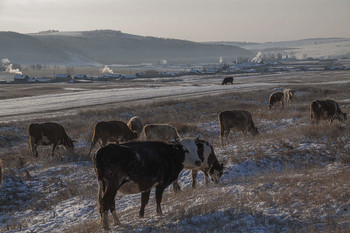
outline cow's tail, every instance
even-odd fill
[[[29,144],[30,149],[32,152],[34,157],[33,147],[35,143],[35,141],[32,135],[33,135],[33,131],[32,133],[33,129],[32,130],[33,125],[31,123],[28,128]]]
[[[90,145],[90,149],[88,155],[90,155],[93,147],[94,147],[97,142],[99,137],[98,136],[98,126],[97,124],[94,128],[94,130],[91,143]]]
[[[94,167],[95,170],[98,183],[98,192],[97,196],[98,204],[98,208],[100,216],[101,221],[102,219],[102,200],[103,194],[106,188],[106,186],[105,182],[103,178],[103,171],[104,173],[103,167],[102,154],[100,150],[98,151],[97,151],[93,157],[93,161]]]

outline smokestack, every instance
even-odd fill
[[[2,58],[2,66],[5,68],[5,72],[16,74],[18,74],[22,75],[22,72],[18,69],[13,69],[12,66],[13,68],[13,64],[11,64],[9,59],[8,58],[4,58],[3,60]]]

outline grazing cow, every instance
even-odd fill
[[[282,92],[273,92],[269,97],[269,102],[268,109],[270,109],[275,105],[276,107],[279,102],[281,104],[281,108],[284,109],[284,102],[283,104],[284,93]]]
[[[119,145],[111,144],[98,150],[93,159],[94,167],[98,181],[98,207],[100,218],[104,229],[109,229],[108,222],[108,209],[113,214],[114,224],[121,224],[116,214],[115,207],[115,196],[117,192],[124,194],[130,194],[141,193],[141,207],[138,215],[143,218],[145,207],[149,200],[150,192],[154,186],[156,189],[155,193],[157,209],[156,210],[158,215],[162,215],[161,205],[162,195],[166,187],[176,180],[179,174],[184,167],[198,167],[202,164],[197,153],[197,147],[193,139],[183,139],[178,143],[174,144],[158,141],[145,141],[131,142]]]
[[[2,161],[0,158],[0,190],[1,188],[1,187],[3,179],[3,168]]]
[[[37,147],[40,145],[49,145],[53,144],[52,155],[53,157],[55,149],[58,145],[62,145],[72,153],[74,153],[74,143],[75,141],[70,138],[67,134],[64,128],[60,124],[51,122],[47,122],[45,123],[33,123],[29,125],[28,129],[30,146],[34,157],[38,157]]]
[[[137,117],[139,116],[135,116],[133,117],[128,121],[127,125],[130,129],[131,131],[136,132],[139,134],[140,134],[143,128],[143,124],[142,123],[141,118]]]
[[[215,154],[214,151],[213,147],[206,141],[202,140],[196,140],[196,144],[198,149],[198,155],[202,163],[201,167],[195,169],[191,169],[192,181],[192,188],[196,188],[196,179],[198,172],[198,170],[200,170],[204,173],[205,177],[205,183],[207,186],[209,182],[208,179],[208,174],[211,180],[211,181],[217,184],[219,181],[223,173],[223,167],[224,169],[223,163],[219,163]],[[178,191],[180,190],[180,186],[178,184],[177,180],[173,182],[173,187],[174,191]]]
[[[232,128],[237,131],[241,131],[244,135],[246,131],[250,132],[254,135],[258,134],[258,130],[255,126],[252,119],[251,115],[248,111],[242,110],[235,110],[231,111],[228,111],[220,112],[218,116],[219,121],[220,125],[220,137],[221,145],[223,145],[223,136],[226,136],[227,142],[230,131],[231,127]]]
[[[107,142],[110,141],[114,142],[118,144],[120,142],[118,141],[125,142],[131,141],[138,138],[138,134],[135,132],[131,131],[131,130],[127,125],[127,124],[121,121],[101,121],[96,124],[94,128],[94,131],[89,153],[90,154],[92,149],[99,140],[100,147],[106,146]]]
[[[224,80],[222,81],[222,85],[227,85],[229,83],[233,84],[233,77],[228,77],[224,78]]]
[[[310,108],[310,118],[311,124],[318,124],[318,123],[321,119],[323,120],[327,120],[331,125],[331,121],[332,123],[334,119],[341,121],[347,120],[347,114],[341,111],[337,102],[333,100],[315,100],[311,103]]]
[[[291,89],[283,89],[284,98],[284,102],[286,103],[290,103],[292,102],[295,95],[295,90]]]
[[[180,138],[176,129],[176,128],[170,125],[166,124],[147,124],[144,128],[144,133],[147,140],[162,140],[167,141],[176,140]]]

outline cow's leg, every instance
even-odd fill
[[[203,171],[205,178],[205,184],[208,185],[209,184],[209,180],[208,177],[209,179],[208,174],[208,170],[203,170]]]
[[[113,217],[113,222],[114,220],[113,224],[114,226],[119,225],[121,225],[119,218],[117,216],[115,208],[115,198],[113,198],[113,202],[110,207],[110,211]],[[115,193],[114,197],[116,195]]]
[[[156,196],[157,210],[156,208],[157,212],[157,215],[163,215],[162,212],[161,207],[162,195],[164,191],[165,187],[162,185],[158,185],[156,188]]]
[[[90,145],[89,156],[91,152],[93,147],[94,147],[98,140],[96,137],[94,137]]]
[[[106,189],[102,196],[101,210],[102,214],[102,221],[103,227],[105,230],[109,230],[108,219],[108,210],[116,211],[115,210],[115,196],[119,187],[115,184],[119,183],[114,181],[109,180],[105,180]]]
[[[57,146],[56,144],[53,144],[52,155],[53,156],[54,156],[54,152]]]
[[[38,157],[38,153],[37,150],[38,144],[37,146],[36,144],[32,146],[32,153],[34,157]]]
[[[176,180],[172,183],[173,185],[173,189],[176,194],[178,192],[181,191],[181,189],[179,185],[177,180]]]
[[[192,180],[192,188],[196,188],[196,179],[198,172],[198,170],[197,169],[193,169],[191,170]]]
[[[139,216],[140,218],[144,217],[144,213],[145,207],[147,204],[149,200],[150,195],[150,191],[152,191],[150,190],[146,192],[143,192],[141,195],[141,207],[139,212]]]

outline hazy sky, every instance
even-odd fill
[[[158,37],[183,39],[195,41],[247,41],[257,42],[278,41],[322,37],[345,37],[350,38],[350,0],[68,0],[0,0],[0,31],[13,31],[23,33],[37,32],[52,29],[62,31],[80,31],[100,29],[113,29],[132,34]]]

